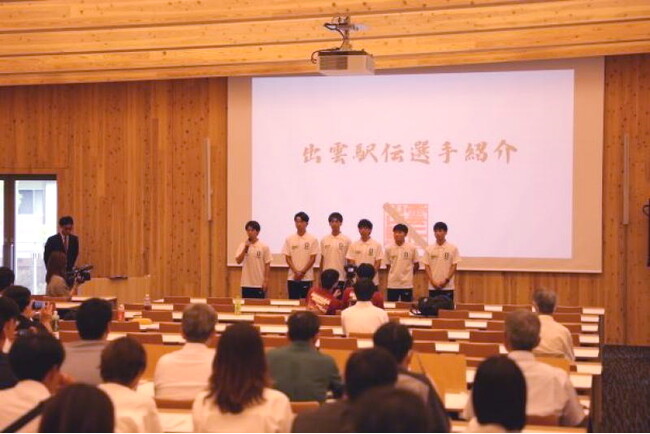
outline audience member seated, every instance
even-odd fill
[[[131,338],[123,337],[109,343],[102,352],[100,370],[102,379],[104,383],[99,386],[110,398],[113,404],[115,413],[115,432],[122,433],[142,433],[161,432],[162,430],[154,399],[150,397],[136,392],[136,388],[146,367],[146,354],[142,344]]]
[[[314,288],[310,289],[306,297],[307,310],[321,314],[333,315],[343,308],[343,303],[338,299],[341,293],[338,287],[339,272],[332,269],[327,269],[322,272],[320,278],[320,288]]]
[[[17,305],[12,299],[5,297],[0,297],[0,348],[4,348],[6,340],[12,342],[15,338],[16,320],[20,312]],[[8,358],[4,352],[0,351],[0,390],[14,387],[18,381],[10,366]]]
[[[113,404],[107,394],[98,388],[87,384],[78,383],[65,387],[44,405],[43,411],[40,423],[39,432],[44,433],[110,433],[114,432],[115,417]]]
[[[39,425],[44,400],[48,399],[64,383],[64,379],[59,370],[65,358],[64,350],[60,342],[54,337],[47,333],[42,333],[18,337],[12,346],[9,356],[10,365],[19,382],[12,388],[0,391],[0,401],[2,408],[0,415],[0,427],[5,432],[36,432]]]
[[[534,354],[541,356],[562,357],[571,361],[575,361],[572,336],[570,331],[563,325],[555,321],[552,316],[556,307],[557,297],[554,291],[542,289],[537,289],[534,293],[533,298],[533,302],[536,309],[539,314],[539,318],[541,325],[539,345],[533,350]]]
[[[394,358],[385,350],[381,348],[370,348],[356,351],[351,355],[346,364],[345,379],[346,397],[335,402],[327,403],[312,411],[306,411],[298,414],[293,423],[292,432],[300,433],[315,432],[321,433],[334,432],[353,432],[354,426],[352,407],[358,398],[366,391],[374,387],[383,386],[394,386],[397,379],[397,365]]]
[[[36,312],[32,307],[31,293],[30,290],[22,286],[13,285],[5,290],[3,296],[13,299],[18,306],[20,313],[17,319],[17,328],[18,334],[32,332],[52,332],[51,323],[53,307],[51,303],[45,303],[44,307]]]
[[[543,417],[554,416],[558,418],[558,424],[566,426],[576,426],[581,424],[585,418],[585,415],[573,386],[567,373],[561,369],[536,360],[532,350],[539,344],[540,322],[538,316],[534,312],[521,310],[509,313],[506,317],[505,324],[505,345],[509,352],[509,356],[520,368],[526,380],[527,396],[526,416],[534,416]],[[465,413],[467,419],[474,416],[473,409],[469,400]]]
[[[65,253],[60,251],[53,251],[49,257],[46,266],[47,269],[46,280],[47,285],[46,290],[46,295],[53,297],[69,297],[77,294],[78,282],[75,281],[72,288],[69,287],[66,280],[67,268],[67,257]]]
[[[506,356],[494,356],[487,359],[480,364],[475,375],[471,396],[475,417],[471,419],[467,428],[467,432],[481,433],[500,432],[521,432],[526,423],[526,382],[522,373],[516,363]]]
[[[344,333],[349,336],[352,333],[367,333],[372,334],[383,324],[389,321],[388,314],[384,310],[373,305],[370,300],[376,288],[372,280],[365,279],[361,279],[354,285],[355,294],[358,301],[352,306],[342,311],[341,316],[341,320]]]
[[[361,433],[375,433],[379,432],[398,433],[413,433],[442,432],[432,427],[431,414],[426,411],[424,403],[416,394],[407,390],[391,387],[377,387],[365,392],[355,403],[353,408],[354,432]]]
[[[15,278],[15,274],[10,268],[6,267],[0,267],[0,294],[1,296],[5,289],[14,284]]]
[[[375,333],[373,337],[374,346],[385,349],[394,357],[398,364],[398,376],[396,387],[411,391],[421,398],[431,416],[432,432],[449,432],[450,428],[449,421],[443,404],[432,383],[426,375],[411,372],[407,369],[411,361],[413,340],[408,328],[404,325],[392,321],[381,326]]]
[[[375,268],[370,264],[360,264],[358,267],[356,272],[358,281],[362,279],[368,279],[372,281],[376,273]],[[345,309],[356,302],[356,297],[353,287],[347,287],[343,293],[341,301]],[[384,307],[384,297],[380,291],[376,290],[372,295],[371,300],[372,304],[377,307],[383,309]]]
[[[268,373],[262,340],[258,330],[249,324],[238,323],[229,326],[220,338],[209,384],[209,391],[201,393],[194,400],[192,412],[195,432],[258,432],[265,433],[288,432],[293,417],[289,399],[281,392],[268,387]]]
[[[293,313],[288,320],[288,334],[291,344],[287,346],[273,349],[267,355],[271,377],[274,383],[274,387],[288,396],[291,401],[325,401],[328,389],[332,391],[335,397],[341,397],[343,389],[343,384],[336,363],[331,356],[320,353],[316,348],[315,344],[317,340],[320,326],[320,319],[314,313],[307,311]],[[338,276],[333,279],[333,285],[337,284]],[[336,270],[326,270],[323,274],[332,271],[337,275]]]
[[[107,344],[106,340],[109,330],[109,325],[112,318],[112,306],[108,301],[97,298],[91,298],[82,303],[76,314],[76,324],[81,340],[65,344],[66,354],[66,360],[62,368],[63,372],[72,376],[76,381],[93,385],[101,384],[100,366],[101,354]]]
[[[187,343],[179,350],[162,356],[156,366],[154,378],[156,398],[175,400],[192,400],[201,392],[207,390],[208,382],[212,369],[212,365],[215,354],[215,349],[207,347],[215,340],[215,326],[217,322],[217,315],[213,308],[206,304],[193,304],[185,308],[182,319],[182,334]]]

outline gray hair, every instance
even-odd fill
[[[189,342],[202,343],[206,342],[214,331],[217,320],[217,314],[213,308],[206,304],[191,304],[184,309],[182,319],[182,329],[186,339]]]
[[[539,288],[534,291],[533,300],[540,314],[552,314],[555,310],[556,305],[557,301],[557,296],[554,291],[541,288]]]
[[[506,339],[511,350],[516,350],[531,351],[538,345],[540,336],[540,321],[537,315],[531,311],[523,310],[518,310],[509,313],[506,317],[505,322],[505,329]]]

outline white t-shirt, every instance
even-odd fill
[[[115,383],[104,383],[98,386],[100,389],[107,393],[113,403],[115,414],[115,433],[151,433],[162,432],[162,428],[154,399],[151,397],[137,392],[125,386]]]
[[[247,407],[240,414],[222,413],[212,398],[206,398],[207,392],[199,394],[194,401],[192,409],[194,432],[268,433],[290,433],[293,415],[288,397],[281,392],[266,387],[263,391],[263,402]]]
[[[394,244],[386,249],[384,256],[384,264],[390,266],[388,278],[387,288],[394,289],[406,289],[413,288],[413,274],[414,264],[419,262],[419,255],[417,249],[413,244],[404,242],[401,246]]]
[[[356,266],[363,264],[369,264],[374,267],[376,261],[381,261],[382,257],[382,245],[370,237],[366,242],[360,239],[351,244],[346,257],[348,260],[352,260]],[[377,286],[379,282],[378,275],[378,270],[374,270],[377,272],[372,282]]]
[[[269,247],[258,239],[256,242],[250,245],[248,251],[244,257],[242,264],[241,287],[261,288],[263,286],[265,265],[272,262],[272,256]],[[236,257],[240,255],[245,249],[245,241],[239,245],[239,246],[236,252]]]
[[[319,254],[319,247],[318,240],[307,232],[302,236],[295,233],[286,239],[282,249],[282,254],[291,258],[295,267],[299,270],[303,269],[311,259],[311,257]],[[302,281],[313,281],[313,266],[303,275]],[[289,267],[288,274],[288,280],[294,280],[294,271]]]
[[[336,236],[330,234],[324,237],[321,241],[322,270],[333,269],[339,272],[339,281],[345,280],[346,272],[345,273],[346,256],[351,243],[351,240],[346,236],[340,233]]]
[[[4,429],[33,408],[42,401],[50,398],[50,393],[46,387],[42,383],[32,380],[22,380],[14,387],[0,391],[0,402],[2,402],[2,410],[0,413],[0,429]],[[38,432],[41,417],[40,414],[17,432],[29,432],[33,433]]]
[[[446,280],[453,265],[458,264],[461,260],[457,247],[447,241],[442,245],[435,243],[427,247],[421,261],[424,264],[430,267],[432,276],[435,281],[442,281]],[[443,289],[450,290],[454,290],[454,279],[453,277]],[[430,282],[429,283],[429,289],[434,289]]]
[[[212,364],[215,354],[215,349],[208,348],[205,344],[187,342],[180,350],[163,355],[157,362],[154,375],[155,396],[160,399],[193,400],[197,394],[206,390],[208,386],[208,381],[212,372]]]
[[[344,333],[349,336],[352,333],[374,333],[380,326],[389,321],[388,315],[386,311],[373,305],[371,301],[358,301],[354,305],[345,309],[341,313],[341,322]]]

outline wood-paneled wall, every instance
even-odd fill
[[[174,81],[20,87],[0,88],[0,173],[52,173],[59,176],[59,212],[75,215],[82,244],[81,261],[95,263],[97,276],[126,275],[139,278],[150,274],[147,285],[132,291],[151,291],[154,297],[168,294],[218,295],[235,294],[239,284],[239,270],[226,268],[226,85],[224,79],[195,79]],[[607,307],[606,341],[650,345],[650,270],[645,265],[647,250],[647,220],[640,210],[650,193],[650,55],[610,57],[606,62],[603,229],[604,237],[603,274],[472,272],[458,273],[459,300],[501,303],[526,303],[534,286],[543,285],[559,290],[561,304],[597,305]],[[623,225],[623,142],[626,135],[630,146],[630,224]],[[211,140],[212,187],[212,221],[208,221],[206,209],[206,137]],[[286,296],[283,269],[273,269],[271,296]],[[418,289],[424,291],[424,279],[419,275]]]

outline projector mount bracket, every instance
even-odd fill
[[[350,32],[353,31],[365,30],[366,26],[362,25],[352,24],[350,16],[340,16],[336,17],[333,17],[331,21],[322,25],[327,29],[339,33],[342,38],[342,42],[339,47],[317,50],[312,53],[311,58],[311,63],[317,63],[316,55],[322,52],[349,52],[353,51],[350,41]]]

